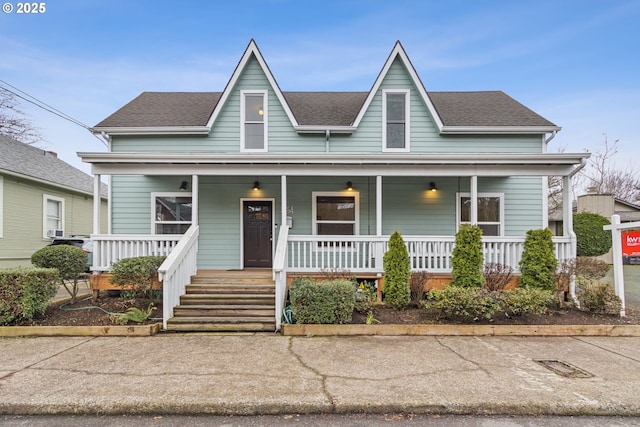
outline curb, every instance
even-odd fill
[[[151,336],[157,334],[161,328],[161,323],[153,323],[155,324],[137,325],[126,325],[122,326],[118,325],[92,326],[0,326],[0,337],[49,336],[47,337],[60,336],[126,336]]]
[[[600,336],[623,337],[640,337],[640,325],[396,325],[331,325],[309,324],[282,324],[282,334],[286,336],[352,336],[356,335],[371,336],[509,336]]]

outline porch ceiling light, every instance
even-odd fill
[[[430,188],[430,192],[431,191],[435,192],[438,191],[438,189],[435,182],[431,181],[429,184]]]
[[[255,181],[252,188],[255,192],[256,191],[260,190],[260,185],[259,181]]]
[[[187,181],[182,181],[180,185],[179,190],[182,190],[183,191],[187,189],[188,183]]]
[[[346,184],[347,188],[345,188],[349,191],[353,191],[353,185],[351,181],[348,181]]]

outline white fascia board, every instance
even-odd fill
[[[387,164],[383,165],[325,164],[205,164],[177,164],[97,164],[92,166],[94,173],[105,175],[148,175],[183,176],[188,174],[204,176],[294,176],[313,176],[317,177],[332,176],[386,176],[409,177],[435,177],[481,176],[488,177],[521,176],[568,176],[575,170],[575,166],[566,164],[523,165],[513,164],[497,167],[491,164],[478,164],[474,165],[462,164],[455,165],[447,164],[431,165],[427,168],[422,165]]]
[[[357,130],[357,128],[352,126],[326,126],[304,125],[294,127],[297,133],[305,134],[303,133],[312,134],[325,134],[327,131],[331,133],[351,134]]]
[[[562,128],[555,126],[488,126],[484,127],[478,126],[443,126],[440,131],[443,134],[545,134],[559,131]]]
[[[163,126],[161,127],[99,127],[91,128],[91,130],[94,134],[101,135],[103,132],[109,135],[189,135],[208,135],[210,131],[210,128],[206,126]]]
[[[348,165],[389,165],[393,164],[406,165],[505,165],[577,165],[589,157],[590,153],[545,153],[523,154],[483,153],[455,154],[436,154],[384,153],[367,154],[357,153],[323,154],[316,153],[310,154],[245,153],[241,154],[230,153],[140,152],[79,152],[78,156],[86,163],[99,164],[204,164],[210,165],[237,164],[251,165],[266,164],[284,165],[282,164],[323,165],[341,164]]]
[[[396,57],[400,58],[404,64],[412,80],[440,131],[442,130],[443,124],[423,84],[400,42],[398,40],[377,78],[353,124],[354,127],[358,127],[359,124],[374,98]]]
[[[254,40],[252,39],[246,49],[231,78],[227,84],[207,123],[207,127],[211,128],[234,89],[239,78],[242,74],[246,66],[252,55],[254,55],[268,80],[280,103],[288,117],[293,127],[299,126],[275,79]]]

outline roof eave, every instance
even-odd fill
[[[560,131],[562,127],[554,126],[443,126],[441,130],[441,134],[545,134]]]
[[[353,126],[326,126],[304,125],[294,127],[296,131],[301,134],[325,134],[327,131],[331,133],[347,134],[351,134],[357,130],[357,128]]]
[[[210,131],[210,128],[206,126],[161,126],[157,127],[95,127],[90,130],[95,134],[99,134],[105,133],[112,136],[115,135],[208,135]]]
[[[63,191],[67,191],[81,194],[89,196],[93,196],[92,192],[62,184],[25,174],[12,171],[5,169],[0,169],[0,172],[5,175],[25,180],[33,181],[33,182],[38,184],[45,185],[57,188]],[[101,193],[100,197],[105,200],[109,197],[107,194],[103,194],[101,188]]]

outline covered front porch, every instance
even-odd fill
[[[457,188],[440,187],[439,191],[453,193],[448,202],[456,204],[458,191],[465,191],[469,203],[466,222],[478,224],[478,196],[487,190],[483,187],[493,179],[507,179],[513,176],[524,177],[540,187],[532,228],[543,228],[546,224],[546,187],[543,179],[554,174],[563,177],[565,206],[570,207],[571,178],[584,164],[584,155],[551,154],[407,155],[291,155],[277,156],[268,154],[259,156],[162,153],[80,153],[83,160],[92,163],[97,188],[102,175],[163,177],[181,180],[190,176],[192,220],[185,234],[143,234],[121,233],[99,234],[99,218],[94,218],[94,273],[108,271],[113,263],[122,258],[146,255],[168,255],[160,270],[164,288],[164,320],[170,318],[192,276],[199,269],[212,267],[203,265],[202,244],[211,245],[211,223],[203,223],[202,206],[211,202],[203,196],[202,188],[210,189],[212,181],[237,176],[270,180],[271,187],[280,187],[266,198],[273,201],[272,251],[269,260],[276,286],[276,324],[278,329],[285,296],[287,276],[334,270],[347,270],[357,275],[383,275],[382,261],[392,229],[403,226],[402,219],[391,215],[399,211],[398,198],[389,184],[422,182],[457,183]],[[354,234],[321,234],[319,224],[301,224],[297,216],[291,229],[291,200],[309,200],[311,189],[301,196],[300,186],[310,177],[343,182],[367,179],[370,195],[366,196],[366,215],[372,222],[365,227],[354,226]],[[447,233],[412,234],[402,233],[409,251],[412,270],[425,270],[436,273],[449,273],[457,219],[442,211],[439,216],[451,220]],[[504,224],[500,224],[502,231],[497,236],[484,236],[483,241],[484,263],[498,263],[510,266],[517,272],[524,241],[524,231],[504,232]],[[563,214],[565,221],[565,234],[554,238],[557,256],[560,261],[575,257],[575,238],[571,230],[571,212],[567,207]],[[234,210],[239,209],[243,195],[235,193]],[[239,259],[237,264],[226,268],[242,269],[246,267]]]

